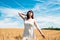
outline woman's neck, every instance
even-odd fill
[[[30,15],[29,20],[31,17]]]
[[[33,18],[30,18],[26,20],[32,19]]]

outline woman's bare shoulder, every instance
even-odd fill
[[[35,21],[36,21],[36,19],[32,19]]]

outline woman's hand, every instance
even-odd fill
[[[19,13],[17,14],[20,14],[26,16],[25,14],[17,12]]]
[[[43,38],[45,38],[45,37],[42,32],[42,31],[38,29],[38,30]]]
[[[42,34],[41,34],[44,39],[46,37]]]
[[[43,38],[45,38],[45,37],[42,32],[42,31],[38,29],[38,30]]]

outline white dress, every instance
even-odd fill
[[[24,27],[23,38],[22,40],[27,40],[27,39],[30,40],[36,37],[34,34],[34,21],[29,21],[31,22],[26,21],[26,17],[24,20]],[[29,38],[30,38],[31,39],[29,39]]]

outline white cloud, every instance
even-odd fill
[[[22,10],[20,10],[9,8],[0,8],[1,12],[5,14],[7,14],[7,16],[16,16],[18,12],[18,11],[22,12]]]
[[[32,11],[40,10],[40,5],[38,4],[36,4],[32,10],[34,10]]]
[[[3,20],[0,20],[0,28],[18,28],[22,27],[22,24],[20,23],[21,21],[20,16],[19,18],[18,12],[25,12],[22,10],[17,9],[19,10],[11,8],[0,8],[0,13],[1,11],[2,15],[4,15],[4,18]],[[3,14],[7,14],[5,15]],[[3,16],[1,17],[3,18]],[[14,17],[14,18],[13,19],[13,17]],[[15,18],[17,19],[14,19]],[[15,20],[15,21],[14,22],[14,20]]]
[[[19,22],[18,21],[14,22],[11,22],[11,20],[7,18],[3,20],[0,20],[0,28],[19,28]]]
[[[39,25],[44,27],[48,26],[46,27],[52,26],[60,28],[60,18],[59,20],[60,17],[52,16],[48,16],[44,17],[40,16],[35,18],[38,20],[36,21],[40,22]]]
[[[49,16],[45,17],[40,17],[39,15],[38,19],[39,17],[38,21],[40,18],[40,21],[52,22],[56,23],[54,22],[59,23],[60,21],[59,22],[60,18],[59,20],[60,17]]]

